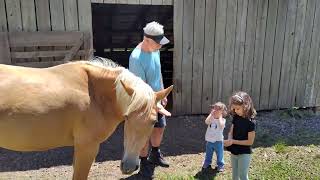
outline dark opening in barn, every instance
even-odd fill
[[[165,87],[172,85],[173,57],[173,6],[167,5],[138,5],[116,4],[104,4],[92,3],[92,15],[93,37],[93,45],[95,50],[94,55],[108,58],[127,68],[129,63],[129,57],[132,51],[143,38],[143,27],[149,22],[156,21],[163,25],[164,25],[165,35],[170,41],[170,43],[161,48],[160,52],[162,73]]]

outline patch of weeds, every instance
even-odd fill
[[[267,179],[271,179],[275,177],[279,178],[280,179],[284,179],[297,178],[301,172],[296,167],[289,163],[285,161],[277,161],[279,162],[275,162],[269,167],[271,168],[266,169],[264,176]]]
[[[295,118],[302,118],[302,116],[298,108],[296,107],[291,108],[284,111],[288,114],[288,116]]]
[[[285,142],[281,141],[279,142],[274,145],[274,149],[276,153],[284,153],[288,151],[288,148]]]

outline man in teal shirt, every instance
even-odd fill
[[[163,84],[161,70],[160,58],[160,54],[159,49],[170,41],[164,36],[163,26],[158,23],[153,21],[147,24],[144,28],[144,36],[143,40],[133,51],[129,59],[129,70],[148,84],[149,84],[154,91],[158,91],[163,89]],[[153,177],[154,165],[158,165],[164,167],[169,167],[169,164],[165,160],[159,148],[161,143],[164,131],[166,124],[166,120],[164,115],[158,113],[158,122],[155,124],[154,129],[150,138],[151,146],[152,144],[151,152],[148,159],[149,149],[149,140],[145,145],[140,154],[141,161],[139,174],[145,177]],[[167,103],[167,99],[165,99],[160,103],[165,107]]]

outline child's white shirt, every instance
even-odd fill
[[[225,125],[226,120],[223,117],[222,120],[222,128],[219,124],[218,119],[214,119],[212,116],[211,118],[206,120],[206,122],[208,125],[207,130],[205,136],[205,140],[208,142],[213,142],[211,143],[218,141],[223,141],[224,139],[223,132]]]

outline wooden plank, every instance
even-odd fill
[[[225,48],[225,59],[223,63],[223,73],[221,79],[222,77],[222,88],[223,88],[221,101],[225,103],[228,103],[228,99],[231,94],[232,94],[233,72],[235,45],[235,37],[237,8],[237,1],[235,0],[228,0],[227,3],[227,8],[226,27]]]
[[[295,96],[297,91],[296,90],[296,83],[295,79],[297,71],[297,68],[298,58],[300,55],[301,51],[300,46],[301,48],[301,42],[304,38],[303,33],[304,24],[306,13],[307,0],[298,0],[297,13],[296,17],[295,30],[295,36],[293,50],[292,54],[292,59],[290,67],[290,75],[288,93],[291,100],[290,101],[290,106],[295,106]]]
[[[119,4],[128,4],[128,0],[116,0],[116,3]]]
[[[128,3],[129,4],[139,4],[139,0],[129,0]]]
[[[151,0],[141,0],[138,2],[142,5],[147,5],[151,4]]]
[[[162,5],[162,0],[151,0],[151,4],[154,5]]]
[[[315,7],[315,1],[317,0],[308,0],[307,4],[306,17],[304,23],[304,29],[303,34],[304,38],[301,42],[301,44],[300,48],[301,52],[298,57],[297,66],[297,70],[295,79],[296,97],[296,105],[300,107],[304,106],[305,91],[306,75],[307,68],[310,52],[310,47],[312,31],[314,17]]]
[[[261,78],[262,73],[263,55],[265,38],[266,28],[267,15],[268,5],[268,0],[259,0],[258,2],[257,15],[255,39],[255,44],[254,59],[252,71],[252,80],[251,91],[251,95],[254,105],[256,109],[259,109],[260,94]]]
[[[10,32],[9,41],[11,47],[23,47],[44,46],[72,46],[76,44],[78,39],[82,36],[82,32]]]
[[[203,64],[204,68],[203,73],[203,77],[202,98],[202,113],[206,114],[208,113],[210,109],[210,105],[212,104],[212,91],[213,93],[212,86],[213,82],[212,81],[213,77],[214,61],[214,52],[215,38],[214,33],[215,35],[216,13],[216,0],[206,0],[205,19],[205,37],[204,44],[205,42],[204,49],[204,60]],[[175,42],[175,49],[176,47],[176,40]]]
[[[63,0],[50,0],[50,4],[51,20],[51,26],[53,31],[64,31],[65,29],[64,13],[63,8]]]
[[[320,55],[319,51],[316,52],[318,52],[317,59],[317,72],[319,73],[316,73],[315,89],[314,93],[315,95],[314,94],[315,100],[315,106],[318,107],[320,106],[320,72],[319,74],[320,70],[320,59],[319,55]]]
[[[93,44],[92,25],[92,18],[91,5],[89,1],[85,0],[79,0],[78,6],[79,16],[79,30],[84,32],[84,43],[83,48],[88,51],[88,54],[84,57],[81,58],[83,59],[89,59],[93,54]]]
[[[274,109],[278,108],[279,89],[280,73],[281,68],[283,51],[284,41],[284,35],[285,31],[286,19],[287,10],[288,0],[281,0],[279,1],[278,10],[277,21],[275,38],[274,51],[272,64],[271,77],[270,90],[269,109]]]
[[[182,69],[183,47],[183,16],[184,2],[180,0],[174,0],[174,13],[173,18],[174,24],[173,28],[174,34],[174,42],[173,63],[173,82],[174,86],[173,93],[173,114],[177,115],[182,114],[182,105],[181,101],[182,91]]]
[[[202,112],[201,108],[202,100],[201,102],[202,96],[203,65],[204,41],[204,31],[205,9],[205,1],[195,1],[195,6],[194,27],[194,51],[193,55],[192,74],[192,106],[191,111],[192,109],[192,114],[201,114]]]
[[[252,89],[251,91],[252,81],[252,72],[253,64],[254,50],[256,23],[257,9],[258,1],[254,0],[249,0],[248,3],[248,14],[247,18],[246,35],[245,47],[244,51],[245,51],[243,64],[243,75],[242,90],[246,92],[250,95],[251,95]]]
[[[51,21],[50,16],[49,1],[47,0],[35,0],[36,6],[37,25],[39,31],[50,31],[51,29]],[[42,58],[39,60],[44,61],[53,61],[53,58]],[[52,50],[52,48],[48,47],[41,47],[38,49],[43,50]]]
[[[47,61],[43,62],[28,62],[18,63],[15,65],[20,66],[28,67],[41,68],[45,68],[49,67],[54,66],[65,63],[64,61]]]
[[[65,58],[62,60],[66,62],[72,60],[72,59],[76,54],[79,50],[81,46],[83,43],[83,37],[81,37],[75,46],[73,46],[69,52],[65,57]]]
[[[8,28],[9,31],[22,31],[22,21],[21,16],[20,1],[18,0],[9,0],[11,1],[6,1],[6,10],[7,14]]]
[[[183,29],[183,47],[182,68],[182,87],[183,91],[182,96],[182,110],[183,110],[185,114],[191,114],[191,110],[192,98],[191,99],[192,93],[192,73],[193,49],[194,48],[193,43],[193,39],[194,17],[194,0],[185,0],[184,3]]]
[[[7,19],[5,5],[5,0],[0,0],[0,32],[3,32],[8,31],[7,24]]]
[[[163,5],[173,5],[173,4],[172,0],[163,0]]]
[[[266,30],[265,45],[264,54],[263,67],[261,88],[260,99],[260,109],[268,109],[270,95],[269,93],[271,72],[272,64],[272,59],[274,47],[275,32],[276,26],[277,13],[278,5],[278,0],[270,0],[269,3],[268,12],[267,25]]]
[[[35,7],[34,0],[25,0],[21,1],[21,7],[22,19],[23,31],[32,31],[32,32],[37,30],[36,17],[35,11]]]
[[[22,31],[22,21],[21,16],[20,1],[18,0],[13,0],[9,1],[6,1],[7,19],[8,27],[8,31]],[[14,48],[11,50],[16,50],[23,51],[23,48]],[[15,64],[16,60],[14,59],[12,59],[11,62],[13,64]]]
[[[319,80],[317,83],[316,78],[316,74],[318,73],[319,74],[320,69],[317,69],[317,65],[319,57],[318,55],[320,39],[320,36],[318,35],[320,31],[320,2],[316,1],[315,9],[314,24],[312,32],[310,52],[309,62],[307,71],[306,80],[305,93],[304,106],[311,107],[315,107],[316,105],[316,100],[317,92],[320,89],[316,89],[316,84],[318,83],[319,85]]]
[[[100,0],[104,2],[102,3],[115,4],[116,2],[116,0]]]
[[[221,74],[223,74],[223,63],[225,59],[225,37],[226,23],[226,19],[227,1],[223,0],[217,0],[217,5],[216,22],[215,43],[215,49],[214,66],[213,87],[212,91],[213,91],[212,101],[213,103],[217,101],[222,101],[221,97],[222,95],[222,81]]]
[[[50,0],[50,4],[51,20],[51,25],[52,31],[64,31],[65,29],[64,15],[63,6],[63,0]],[[57,50],[63,50],[67,48],[63,47],[55,47],[52,49]],[[61,57],[55,57],[54,60],[62,60]]]
[[[238,59],[234,61],[233,78],[233,92],[242,90],[242,83],[243,79],[242,76],[243,68],[244,50],[246,30],[247,20],[247,16],[248,0],[238,0],[237,9],[237,21],[235,47],[235,58]]]
[[[14,58],[20,59],[23,58],[29,58],[46,57],[65,57],[69,52],[70,54],[70,50],[54,50],[50,51],[41,51],[23,52],[11,52],[11,57]],[[76,53],[76,54],[80,56],[80,55],[83,56],[87,53],[86,52],[85,50],[81,50]]]
[[[78,14],[77,9],[78,5],[77,4],[77,0],[64,0],[64,9],[65,23],[65,27],[66,31],[74,31],[79,29],[78,20]]]
[[[91,3],[104,3],[104,0],[91,0]],[[114,0],[114,1],[115,1],[116,0]]]
[[[288,7],[286,23],[286,29],[285,36],[283,53],[281,71],[281,75],[279,85],[279,97],[278,106],[281,108],[289,108],[291,104],[291,100],[290,93],[287,92],[290,91],[289,86],[290,77],[295,75],[291,72],[290,66],[293,58],[293,48],[295,32],[295,26],[297,7],[297,0],[291,0],[289,1],[288,2]]]
[[[27,32],[31,31],[32,32],[37,31],[36,16],[35,11],[35,7],[34,0],[24,0],[22,1],[21,2],[21,7],[23,31],[27,31]],[[37,47],[33,47],[31,48],[26,48],[23,50],[28,51],[33,51],[37,49]],[[39,59],[35,59],[35,61],[39,61]]]
[[[10,48],[8,40],[7,32],[0,32],[0,64],[11,64]]]

